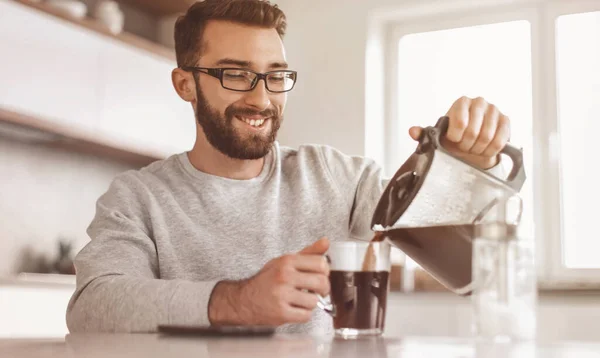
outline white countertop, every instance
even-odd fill
[[[315,337],[300,335],[276,335],[271,337],[239,338],[222,338],[176,337],[153,334],[75,334],[67,335],[64,339],[44,340],[8,339],[0,340],[0,357],[22,358],[87,357],[93,358],[112,357],[142,358],[162,357],[192,357],[196,358],[211,357],[312,357],[344,358],[349,357],[384,357],[419,358],[423,357],[442,358],[523,358],[527,357],[554,358],[592,358],[600,357],[600,343],[564,342],[511,345],[476,344],[473,340],[468,339],[437,337],[393,337],[387,336],[354,340],[343,340],[330,337]]]

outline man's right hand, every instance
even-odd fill
[[[217,284],[212,293],[208,309],[210,323],[215,325],[222,324],[247,325],[263,325],[276,326],[287,323],[300,323],[307,322],[311,317],[313,309],[317,306],[318,298],[315,292],[325,297],[329,292],[330,288],[329,279],[329,266],[324,255],[329,247],[329,239],[322,238],[313,244],[294,254],[283,255],[270,261],[254,276],[244,281],[222,281]]]

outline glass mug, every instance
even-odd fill
[[[343,241],[341,242],[332,242],[326,256],[330,265],[330,273],[329,277],[331,288],[330,295],[326,298],[319,297],[318,307],[331,315],[333,319],[334,331],[336,336],[346,338],[379,335],[383,333],[385,321],[387,297],[389,290],[390,258],[390,245],[388,241],[375,242]]]

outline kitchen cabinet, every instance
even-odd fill
[[[0,59],[0,106],[12,111],[45,118],[52,121],[58,126],[76,126],[84,130],[95,130],[100,112],[99,82],[100,40],[90,32],[80,31],[75,26],[63,21],[58,21],[50,15],[31,10],[21,5],[8,1],[0,1],[0,46],[2,47]]]
[[[171,80],[171,72],[175,65],[170,61],[119,43],[106,43],[102,52],[102,93],[102,112],[100,122],[100,130],[116,140],[137,147],[141,147],[162,156],[191,149],[195,138],[195,123],[193,111],[190,104],[181,100],[173,88]]]
[[[122,0],[123,2],[131,5],[148,12],[158,17],[161,17],[169,15],[178,15],[185,12],[195,1],[189,0],[171,0],[167,1],[161,0]]]
[[[0,59],[0,109],[39,119],[41,128],[66,136],[158,159],[192,148],[195,138],[195,120],[191,105],[180,99],[171,85],[171,71],[176,65],[173,56],[165,56],[138,46],[127,43],[119,37],[107,35],[45,12],[37,6],[20,2],[0,0],[0,43],[2,55]]]

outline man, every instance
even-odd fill
[[[261,0],[207,0],[195,4],[175,24],[175,34],[178,68],[172,72],[173,85],[179,96],[194,107],[197,121],[197,137],[193,150],[154,163],[138,171],[129,171],[116,177],[107,192],[98,201],[96,215],[88,229],[91,241],[76,257],[77,288],[68,307],[67,321],[70,331],[154,332],[159,324],[249,324],[274,325],[287,332],[329,332],[332,319],[316,308],[317,294],[326,295],[329,291],[328,266],[323,256],[331,240],[371,239],[370,219],[383,188],[380,168],[370,159],[345,155],[328,146],[306,145],[296,150],[279,146],[275,139],[281,123],[288,92],[293,88],[297,74],[288,69],[282,39],[286,26],[285,16],[277,7]],[[509,138],[508,118],[482,99],[460,98],[449,109],[450,125],[446,140],[447,148],[479,167],[489,169],[498,164],[498,154]],[[410,129],[410,137],[417,139],[421,128]]]

